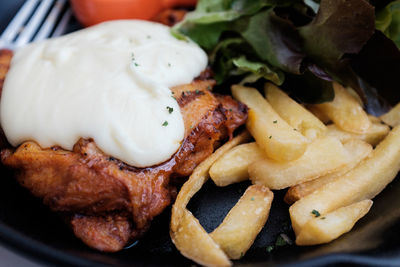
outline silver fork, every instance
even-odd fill
[[[0,37],[0,49],[10,49],[12,50],[22,46],[32,41],[37,41],[42,40],[48,37],[55,37],[61,35],[65,32],[72,13],[70,8],[67,6],[67,0],[27,0],[9,24]]]

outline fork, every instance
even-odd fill
[[[62,35],[66,30],[72,13],[70,8],[68,5],[67,0],[27,0],[23,5],[4,31],[0,37],[0,49],[9,49],[13,50],[26,44],[32,41],[39,41],[49,37],[56,37]]]

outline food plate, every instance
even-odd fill
[[[117,253],[111,254],[103,253],[90,249],[78,240],[60,218],[24,189],[17,184],[10,172],[0,167],[0,239],[5,245],[39,261],[49,264],[83,266],[123,266],[162,265],[167,266],[192,265],[193,263],[181,256],[172,243],[169,234],[170,209],[166,209],[163,214],[155,218],[149,231],[140,241]],[[276,192],[268,222],[245,257],[233,263],[239,266],[252,265],[278,265],[319,266],[337,263],[350,263],[362,265],[391,266],[400,266],[400,181],[395,179],[383,192],[374,199],[374,204],[370,212],[356,224],[352,231],[329,244],[309,247],[298,247],[288,244],[294,237],[290,224],[287,204],[283,202],[284,191]],[[208,232],[213,230],[222,221],[226,214],[237,201],[250,183],[246,182],[222,188],[215,187],[210,180],[191,201],[188,207]],[[19,8],[23,1],[3,1],[0,10],[0,31],[2,31],[8,22]],[[80,26],[72,20],[69,30],[75,30]],[[282,243],[282,234],[285,234],[286,241]]]

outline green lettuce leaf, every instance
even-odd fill
[[[211,66],[218,84],[235,81],[254,82],[262,78],[273,82],[289,90],[288,85],[299,92],[295,96],[305,102],[319,103],[333,99],[333,91],[329,84],[332,79],[356,90],[364,101],[368,100],[365,90],[372,86],[379,92],[384,89],[382,79],[375,79],[372,84],[363,74],[372,72],[376,67],[365,63],[366,69],[355,69],[354,60],[365,61],[365,56],[356,57],[375,33],[375,12],[374,7],[365,0],[215,0],[199,0],[196,10],[188,14],[183,21],[173,28],[174,35],[181,38],[189,37],[208,52]],[[386,6],[376,23],[388,35],[395,40],[400,37],[397,33],[400,17],[397,12],[397,0]],[[396,58],[397,51],[391,49],[385,56]]]
[[[253,62],[249,60],[244,56],[233,59],[233,65],[237,67],[237,71],[241,74],[250,72],[251,74],[246,77],[243,81],[243,83],[252,83],[256,81],[261,78],[264,78],[273,82],[278,85],[282,84],[284,80],[284,76],[282,71],[274,71],[266,64],[258,62]]]
[[[345,54],[357,54],[371,37],[375,31],[374,8],[367,1],[361,0],[354,1],[338,0],[322,0],[316,18],[309,24],[299,28],[300,34],[304,40],[304,49],[311,60],[333,78],[341,83],[351,87],[356,90],[363,100],[366,101],[366,97],[364,92],[360,85],[357,77],[351,68],[350,62],[347,58],[343,58]]]
[[[382,31],[386,36],[394,41],[398,48],[400,48],[400,0],[398,0],[390,3],[385,7],[380,10],[376,13],[376,29]]]
[[[233,26],[235,31],[237,31],[251,46],[254,50],[259,58],[275,67],[287,72],[298,74],[300,74],[301,63],[306,55],[302,52],[302,40],[297,30],[290,21],[277,16],[272,8],[267,10],[262,11],[250,17],[246,17],[239,20]]]

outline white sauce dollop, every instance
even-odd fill
[[[144,167],[158,164],[168,159],[177,151],[184,136],[184,124],[178,104],[171,94],[170,87],[191,82],[207,66],[207,56],[195,43],[178,40],[171,35],[169,27],[152,22],[131,20],[107,22],[62,37],[28,45],[16,51],[4,84],[0,107],[1,124],[7,138],[12,145],[16,146],[27,140],[34,140],[44,147],[58,145],[70,151],[79,138],[93,138],[102,151],[133,166]]]

